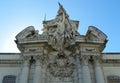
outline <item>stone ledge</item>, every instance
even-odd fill
[[[20,60],[0,60],[0,64],[21,64],[23,62]]]
[[[105,63],[120,63],[120,59],[115,59],[117,60],[113,59],[105,59],[107,60],[103,59],[102,58],[102,62]]]

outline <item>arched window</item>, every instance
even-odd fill
[[[110,83],[120,83],[120,76],[112,75],[107,77],[107,82]]]
[[[16,76],[12,75],[8,75],[3,77],[3,82],[1,83],[15,83],[16,79]]]

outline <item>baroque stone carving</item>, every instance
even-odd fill
[[[48,33],[49,37],[48,42],[54,50],[58,50],[59,51],[63,50],[67,47],[75,43],[75,36],[77,33],[77,29],[76,29],[78,22],[73,21],[69,20],[69,17],[66,13],[66,12],[62,6],[61,4],[60,7],[58,11],[58,14],[54,20],[46,21],[43,22],[44,26],[43,31],[45,32],[43,33]]]
[[[64,53],[59,53],[56,58],[55,62],[53,63],[49,63],[48,68],[51,74],[55,77],[59,77],[59,79],[65,79],[63,78],[68,77],[72,78],[74,70],[74,63],[71,63],[70,59],[66,56],[65,55]]]
[[[95,27],[91,26],[90,26],[86,35],[81,35],[77,32],[79,21],[71,20],[70,20],[68,15],[65,10],[62,6],[63,5],[59,4],[59,9],[56,17],[55,18],[55,19],[45,21],[47,20],[44,20],[43,23],[43,33],[41,34],[39,34],[37,30],[35,30],[33,26],[30,26],[21,31],[16,37],[16,43],[18,47],[21,52],[22,56],[22,60],[30,62],[30,59],[34,60],[35,64],[36,62],[36,66],[39,65],[40,65],[42,70],[44,70],[44,72],[40,73],[45,75],[41,75],[40,74],[41,78],[45,78],[46,81],[46,77],[50,75],[51,76],[50,81],[55,83],[56,81],[61,83],[65,82],[69,82],[71,83],[75,82],[77,83],[78,79],[80,80],[81,79],[80,75],[81,77],[80,69],[75,69],[77,68],[81,68],[80,64],[81,65],[82,63],[84,67],[90,64],[88,63],[91,58],[91,56],[99,56],[102,51],[104,48],[106,43],[107,37],[105,34]],[[57,80],[53,81],[55,80],[53,78],[57,79]],[[60,79],[59,81],[58,78]],[[71,80],[72,78],[72,82]]]

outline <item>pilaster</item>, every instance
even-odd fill
[[[83,78],[82,82],[85,83],[91,83],[91,77],[89,68],[88,63],[89,57],[87,56],[82,56],[82,76]]]
[[[21,57],[23,58],[23,62],[22,69],[20,76],[20,80],[19,83],[28,83],[29,72],[29,68],[30,62],[29,61],[29,57],[23,56],[25,57]]]
[[[95,56],[94,59],[94,67],[96,80],[96,83],[105,83],[104,76],[101,64],[100,65],[100,60],[101,60],[100,56]]]
[[[42,83],[42,82],[41,79],[42,81],[41,76],[42,76],[41,69],[40,57],[42,56],[38,55],[36,56],[35,57],[35,70],[34,79],[33,83]]]
[[[77,72],[76,72],[78,77],[75,78],[78,78],[78,82],[81,83],[81,63],[80,61],[80,57],[79,53],[76,57],[77,68]]]

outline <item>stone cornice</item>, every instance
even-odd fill
[[[21,64],[22,62],[22,60],[18,59],[20,60],[0,60],[0,64]],[[120,59],[115,59],[117,60],[113,59],[102,59],[102,63],[106,63],[110,64],[113,63],[120,63]]]
[[[102,62],[105,63],[120,63],[120,59],[102,59]]]
[[[20,44],[28,43],[26,44],[31,43],[39,43],[40,41],[40,43],[44,42],[44,43],[48,41],[47,38],[40,36],[39,37],[31,38],[20,39],[19,41],[19,45]],[[17,42],[17,41],[16,40],[16,42]]]
[[[120,52],[105,52],[101,54],[105,54],[108,55],[111,54],[119,54],[120,56]]]
[[[10,53],[4,52],[6,53],[0,53],[0,55],[20,55],[22,53]]]
[[[0,60],[0,64],[21,64],[23,62],[20,60]]]
[[[120,53],[119,52],[115,52],[113,53],[113,52],[109,52],[109,53],[102,53],[102,61],[104,63],[112,64],[112,63],[120,63],[120,58],[119,57],[116,57],[116,56],[120,56]],[[117,55],[115,56],[115,55]],[[113,57],[113,58],[112,58]]]

